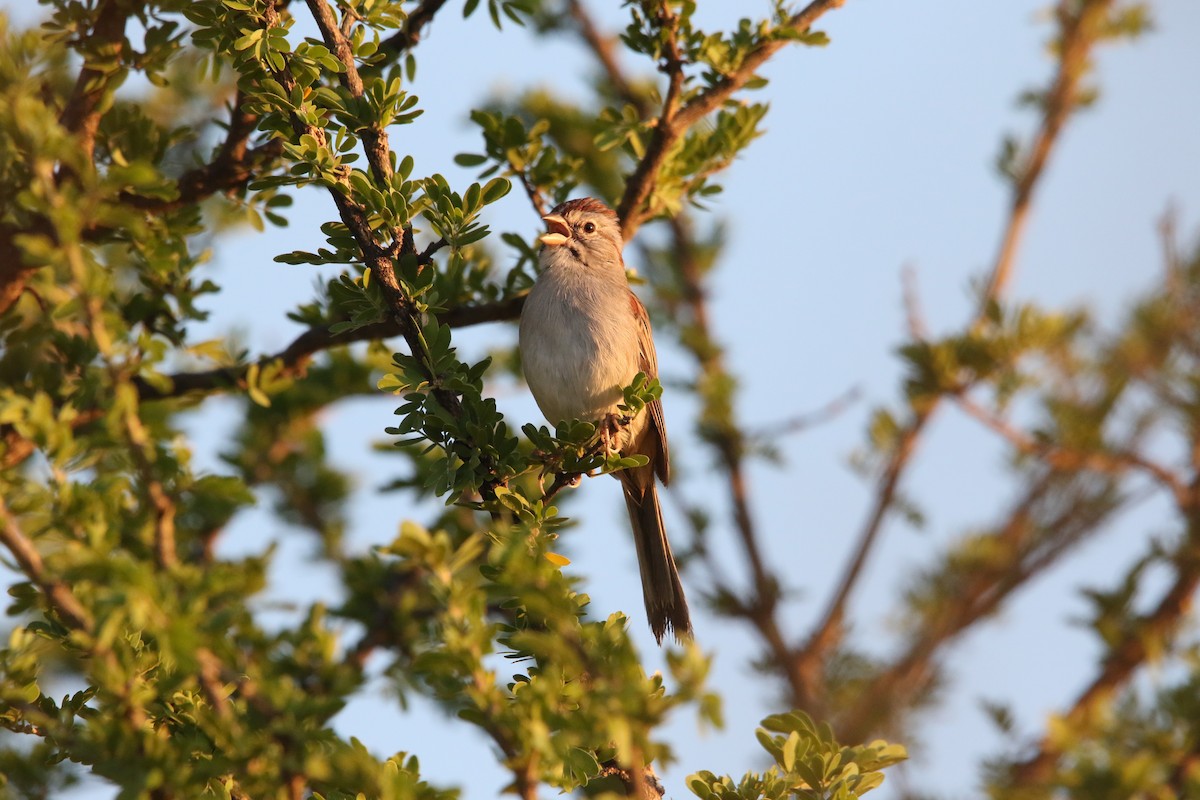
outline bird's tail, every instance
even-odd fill
[[[625,499],[635,539],[646,610],[651,629],[660,645],[665,632],[672,630],[677,641],[692,637],[692,630],[687,603],[665,530],[656,489],[652,478],[644,491],[621,473]]]

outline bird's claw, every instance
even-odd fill
[[[606,453],[618,452],[619,448],[616,439],[622,429],[630,423],[631,419],[623,415],[613,413],[606,416],[601,425],[601,440]]]

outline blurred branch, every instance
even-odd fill
[[[530,178],[527,169],[519,168],[509,159],[508,166],[520,179],[521,185],[539,218],[544,217],[550,213],[549,205],[538,187]]]
[[[760,535],[753,516],[749,485],[745,473],[746,437],[728,408],[713,413],[713,397],[705,398],[702,393],[701,400],[706,406],[701,416],[714,416],[718,419],[702,422],[702,437],[714,450],[725,475],[735,530],[750,571],[748,596],[736,599],[736,611],[755,626],[776,662],[785,666],[792,663],[791,651],[777,620],[777,607],[780,594],[780,580],[767,565],[760,546]],[[682,213],[669,220],[673,243],[671,250],[677,268],[682,298],[688,309],[694,336],[682,337],[681,342],[696,360],[702,383],[710,387],[725,385],[730,381],[722,350],[715,340],[710,326],[703,272],[697,258],[697,244],[688,218]],[[730,598],[738,597],[731,587],[717,587]]]
[[[568,0],[568,10],[578,27],[578,33],[595,56],[617,97],[635,107],[644,119],[652,113],[650,101],[645,94],[636,90],[618,63],[615,52],[615,44],[619,41],[618,37],[602,34],[595,23],[583,0]]]
[[[101,104],[110,87],[109,78],[114,72],[122,50],[129,10],[123,0],[102,0],[90,33],[82,38],[90,52],[86,55],[72,92],[59,118],[60,124],[68,131],[76,135],[83,161],[93,160],[96,136],[102,114]]]
[[[839,727],[847,736],[864,738],[885,722],[894,711],[912,706],[914,700],[936,682],[938,656],[945,646],[980,620],[992,615],[1011,594],[1057,561],[1066,551],[1094,532],[1120,507],[1112,482],[1104,479],[1098,484],[1079,475],[1049,469],[1033,479],[995,531],[965,544],[965,549],[948,553],[943,567],[928,579],[940,602],[931,602],[932,613],[923,619],[901,655],[854,693],[858,701],[844,712]]]
[[[852,387],[823,406],[811,411],[765,426],[757,431],[748,433],[748,439],[764,442],[784,436],[800,433],[829,422],[844,412],[861,398],[861,390],[857,387]]]
[[[631,240],[647,215],[644,205],[656,185],[659,172],[672,146],[694,125],[719,107],[752,78],[759,67],[790,41],[781,37],[764,42],[748,54],[736,71],[723,77],[712,86],[696,95],[681,107],[679,103],[683,80],[683,66],[675,36],[677,21],[672,13],[663,6],[663,25],[667,38],[667,56],[661,68],[668,76],[668,88],[662,109],[643,157],[628,180],[617,211],[622,223],[622,232],[626,241]],[[782,26],[803,34],[826,12],[843,5],[846,0],[814,0],[788,20]]]
[[[1014,427],[1007,421],[990,412],[963,394],[954,397],[954,402],[969,415],[1005,439],[1022,454],[1037,457],[1053,468],[1065,471],[1087,470],[1116,476],[1134,469],[1147,473],[1173,495],[1176,503],[1182,505],[1188,501],[1189,491],[1180,477],[1165,467],[1131,450],[1080,451],[1045,441],[1037,440]]]
[[[278,158],[283,153],[283,139],[275,138],[255,148],[248,147],[250,138],[256,129],[259,117],[246,108],[244,93],[239,89],[233,102],[226,136],[212,161],[184,173],[177,181],[177,196],[169,200],[143,197],[135,194],[123,193],[120,198],[123,203],[151,213],[164,213],[197,203],[215,194],[241,188],[258,175],[261,168]]]
[[[1129,626],[1123,638],[1108,651],[1099,672],[1062,717],[1069,729],[1075,731],[1086,731],[1096,714],[1132,677],[1137,668],[1163,651],[1191,608],[1193,596],[1200,585],[1200,506],[1197,502],[1200,483],[1192,484],[1193,499],[1186,511],[1190,524],[1185,541],[1174,559],[1176,574],[1173,582],[1153,610],[1139,619],[1137,624]],[[1027,789],[1044,785],[1052,780],[1058,760],[1063,754],[1062,740],[1047,736],[1040,743],[1035,755],[1014,767],[1011,774],[1011,787]]]
[[[990,305],[1001,298],[1011,278],[1017,250],[1025,228],[1034,191],[1067,117],[1077,105],[1078,87],[1090,53],[1098,38],[1098,23],[1112,4],[1112,0],[1086,0],[1081,4],[1063,0],[1058,9],[1060,59],[1043,108],[1043,114],[1030,156],[1015,182],[1011,206],[991,273],[972,327],[982,324]],[[804,691],[795,699],[810,701],[820,693],[823,680],[824,662],[843,637],[846,606],[861,576],[866,561],[876,543],[884,521],[894,504],[898,487],[927,424],[937,411],[941,399],[936,397],[912,410],[911,419],[897,436],[890,456],[879,478],[870,512],[858,536],[853,552],[826,610],[797,657],[800,672],[804,675]]]
[[[916,271],[912,266],[906,266],[902,271],[903,300],[909,337],[915,341],[921,341],[928,338],[928,329],[921,304]]]
[[[996,260],[980,305],[979,317],[985,315],[987,305],[1000,297],[1010,281],[1017,252],[1028,218],[1034,192],[1063,126],[1070,115],[1079,105],[1081,80],[1087,69],[1090,54],[1114,0],[1063,0],[1055,11],[1059,27],[1058,67],[1056,75],[1043,100],[1043,118],[1025,162],[1016,177],[1009,215],[1009,223],[1004,233]]]
[[[21,530],[2,497],[0,497],[0,540],[12,554],[21,570],[43,593],[51,606],[68,626],[79,630],[90,631],[93,625],[92,617],[75,596],[69,585],[48,575],[41,556]]]
[[[77,137],[82,162],[92,161],[95,149],[95,141],[102,113],[102,102],[110,87],[109,77],[119,59],[123,45],[128,10],[122,0],[101,0],[90,33],[82,39],[89,48],[71,93],[59,117],[59,124]],[[0,226],[0,314],[4,313],[19,297],[33,268],[25,264],[23,250],[15,242],[19,236],[33,234],[54,236],[54,228],[47,220],[39,219],[30,224],[18,225],[7,223]],[[72,171],[65,165],[59,165],[58,180],[66,178]],[[113,63],[111,70],[106,70],[99,65]]]

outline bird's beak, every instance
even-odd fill
[[[560,246],[569,240],[571,231],[565,219],[560,214],[550,214],[542,217],[543,221],[547,224],[548,232],[542,235],[539,239],[542,243],[548,246]]]

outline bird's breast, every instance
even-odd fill
[[[569,275],[561,276],[549,271],[541,276],[526,301],[520,325],[520,347],[526,380],[543,414],[552,424],[568,419],[598,420],[615,411],[623,399],[622,390],[638,372],[639,348],[636,322],[630,309],[628,288],[615,282]]]

